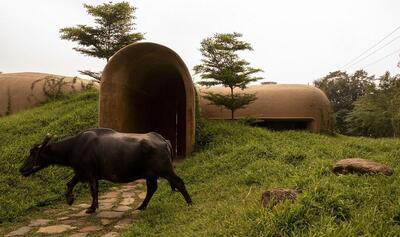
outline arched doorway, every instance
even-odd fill
[[[170,140],[178,156],[185,156],[190,154],[194,140],[195,117],[194,112],[194,88],[190,74],[182,59],[172,50],[164,46],[153,43],[134,43],[120,50],[110,59],[103,72],[100,93],[100,107],[99,126],[104,127],[109,127],[121,132],[143,133],[153,131],[160,133],[166,138]]]

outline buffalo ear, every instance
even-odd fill
[[[40,147],[43,148],[48,144],[53,137],[49,132],[45,137]]]

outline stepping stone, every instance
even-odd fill
[[[4,236],[7,237],[18,236],[22,236],[28,233],[32,228],[28,226],[23,226],[25,227],[21,227],[16,230],[11,232]]]
[[[115,221],[111,219],[102,219],[100,220],[102,225],[104,226],[109,224]]]
[[[388,176],[392,175],[394,171],[393,170],[392,168],[384,164],[368,160],[357,158],[348,158],[350,159],[345,159],[338,161],[335,165],[332,170],[335,174],[343,174],[356,173],[361,175],[364,174],[374,174],[381,173]]]
[[[100,204],[99,206],[99,210],[109,210],[114,206],[113,203],[103,203],[105,204]]]
[[[87,226],[82,228],[78,231],[81,232],[92,232],[97,231],[103,229],[102,227],[98,226]]]
[[[69,214],[69,212],[68,211],[64,211],[56,214],[57,216],[61,216]]]
[[[89,234],[87,233],[75,233],[77,234],[73,234],[68,237],[85,237]]]
[[[78,213],[70,215],[72,216],[75,217],[82,217],[90,215],[91,214],[86,213],[86,210],[83,210]]]
[[[120,203],[120,205],[124,205],[125,206],[133,204],[135,201],[135,199],[133,198],[124,198]]]
[[[111,191],[113,192],[109,192],[101,196],[102,200],[103,199],[115,198],[118,197],[119,193],[118,191]]]
[[[64,220],[60,222],[63,224],[64,224],[68,225],[73,224],[77,222],[78,221],[74,219],[70,219],[68,220]]]
[[[40,227],[37,233],[52,234],[56,234],[61,233],[72,230],[76,229],[76,227],[73,227],[69,225],[60,224],[62,225],[56,225],[44,227]]]
[[[140,199],[144,199],[146,195],[146,192],[143,192],[142,190],[142,192],[138,194],[138,196]]]
[[[122,192],[122,197],[125,198],[130,198],[134,196],[136,194],[129,192],[124,192],[123,194]]]
[[[106,234],[101,236],[102,237],[117,237],[120,235],[116,232],[110,232]]]
[[[82,204],[76,205],[76,207],[83,208],[88,208],[91,206],[89,204],[83,203]]]
[[[109,198],[107,199],[102,199],[98,201],[101,203],[113,203],[117,201],[117,198]]]
[[[282,202],[285,200],[295,201],[297,198],[298,193],[296,190],[281,188],[273,188],[275,189],[270,189],[263,193],[261,201],[264,208],[269,206],[270,204],[274,205],[278,203]]]
[[[133,209],[131,207],[124,205],[120,205],[122,206],[118,206],[118,207],[113,209],[114,211],[123,212]]]
[[[99,213],[96,215],[100,218],[109,218],[107,219],[121,218],[124,214],[124,212],[108,211],[104,211]]]
[[[38,220],[34,220],[30,222],[29,226],[31,227],[42,226],[46,225],[52,221],[48,219],[36,219]]]
[[[60,221],[66,220],[70,218],[69,216],[64,216],[66,217],[60,217],[56,219]]]
[[[114,228],[119,229],[126,229],[132,224],[132,220],[128,218],[127,218],[120,220],[114,227]]]

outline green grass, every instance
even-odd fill
[[[348,236],[400,236],[400,180],[399,175],[400,140],[390,139],[351,138],[342,136],[332,137],[304,132],[273,132],[260,128],[250,127],[239,123],[219,122],[206,122],[200,135],[201,139],[209,144],[207,148],[190,157],[176,169],[179,175],[183,178],[194,201],[194,206],[187,207],[180,194],[171,192],[166,182],[161,183],[148,208],[124,236]],[[380,175],[374,176],[336,176],[330,171],[335,161],[346,157],[359,157],[382,162],[395,168],[395,174],[390,177]],[[268,209],[261,208],[261,194],[269,188],[282,187],[294,188],[303,191],[296,203],[287,202]]]
[[[129,236],[400,236],[400,180],[399,175],[400,139],[380,139],[354,138],[342,136],[332,137],[304,132],[273,132],[260,128],[251,127],[240,123],[222,122],[205,122],[197,136],[200,140],[199,144],[206,147],[187,159],[177,167],[178,174],[183,178],[194,201],[194,205],[188,207],[179,193],[171,192],[169,186],[165,181],[161,182],[148,208],[124,235]],[[98,92],[91,91],[49,102],[39,107],[0,119],[0,222],[10,225],[30,216],[40,216],[43,206],[53,206],[65,201],[63,197],[67,177],[71,174],[70,170],[55,167],[44,170],[28,178],[24,178],[18,173],[18,169],[28,153],[29,148],[35,143],[40,142],[47,131],[63,137],[74,134],[86,128],[97,126],[97,118]],[[382,162],[393,167],[395,171],[394,176],[336,176],[331,173],[331,168],[335,161],[346,157],[359,157]],[[286,202],[267,209],[262,208],[260,202],[261,194],[269,188],[285,187],[303,190],[295,203]],[[81,184],[78,188],[78,196],[87,195],[88,191]]]
[[[22,177],[18,171],[23,161],[27,158],[29,151],[33,144],[41,142],[44,137],[48,132],[61,137],[72,135],[86,128],[97,127],[98,105],[98,91],[89,91],[75,95],[65,96],[56,100],[50,101],[38,107],[19,113],[1,118],[0,119],[0,223],[20,221],[26,215],[38,210],[42,207],[59,203],[64,200],[63,194],[65,190],[66,180],[71,174],[72,170],[56,167],[52,167],[39,172],[27,178]],[[80,185],[78,185],[78,193],[84,188]]]

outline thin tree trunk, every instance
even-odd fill
[[[230,87],[231,93],[231,97],[232,103],[234,99],[233,92],[233,87]],[[231,120],[234,120],[234,111],[235,110],[231,109]]]

